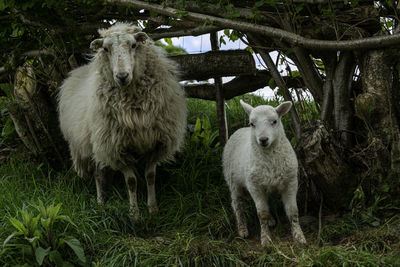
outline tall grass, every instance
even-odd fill
[[[188,134],[183,150],[176,155],[176,161],[158,168],[156,188],[160,211],[158,215],[151,216],[146,209],[146,192],[143,179],[139,179],[139,204],[142,215],[140,221],[134,221],[129,215],[127,192],[122,178],[116,175],[113,181],[109,182],[105,193],[107,199],[104,207],[99,207],[96,202],[94,181],[80,178],[72,171],[54,172],[20,157],[12,158],[0,166],[0,241],[0,265],[10,265],[2,246],[3,242],[14,231],[8,219],[17,216],[22,209],[31,210],[41,201],[46,205],[56,205],[62,202],[61,213],[69,217],[77,227],[66,227],[65,231],[78,239],[84,248],[87,261],[86,265],[103,266],[263,266],[267,265],[312,266],[334,266],[338,265],[363,266],[394,266],[399,263],[400,240],[399,217],[383,219],[380,227],[368,227],[351,215],[324,222],[321,236],[323,247],[318,247],[316,225],[304,225],[304,231],[310,246],[303,248],[292,243],[288,224],[282,213],[276,212],[282,208],[273,206],[272,210],[278,218],[279,223],[277,228],[272,230],[274,244],[265,248],[259,245],[259,228],[256,213],[251,201],[246,202],[246,211],[250,232],[250,239],[244,240],[237,237],[234,219],[230,204],[229,192],[224,182],[221,170],[221,148],[214,142],[209,146],[193,141],[193,134]],[[195,124],[198,118],[207,117],[211,123],[212,131],[216,131],[215,103],[192,99],[188,101],[189,109],[188,124]],[[247,119],[239,104],[239,99],[235,98],[227,102],[227,116],[231,133],[236,129],[248,124]],[[245,96],[247,102],[253,105],[268,103],[259,97]],[[25,264],[24,259],[13,253],[14,264]]]

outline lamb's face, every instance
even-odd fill
[[[128,86],[132,80],[135,63],[135,58],[136,48],[140,45],[145,42],[148,37],[145,33],[141,32],[133,34],[128,33],[124,32],[113,32],[108,35],[104,38],[95,40],[91,43],[91,47],[97,46],[100,47],[98,53],[103,53],[110,67],[115,83],[122,87]]]
[[[252,137],[256,142],[259,145],[264,148],[269,148],[283,133],[284,135],[284,130],[281,122],[281,118],[284,114],[288,112],[292,105],[291,102],[285,102],[280,105],[276,108],[268,105],[264,105],[254,108],[247,104],[241,100],[242,106],[249,116],[249,120],[252,133]]]

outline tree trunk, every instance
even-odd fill
[[[308,185],[315,184],[317,193],[322,194],[326,206],[333,210],[339,210],[347,208],[357,184],[356,175],[362,167],[356,160],[349,160],[349,156],[344,149],[342,149],[332,136],[329,131],[321,121],[317,121],[315,126],[304,131],[301,139],[296,148],[300,165],[303,183]],[[316,193],[310,188],[304,188],[300,187],[300,191],[304,195],[304,191],[308,192],[309,198],[315,199],[319,199],[319,197],[311,195]]]
[[[24,65],[18,69],[16,74],[14,88],[15,101],[9,101],[8,108],[16,128],[17,133],[30,152],[35,156],[40,157],[40,160],[54,169],[61,169],[68,165],[68,152],[67,145],[63,138],[59,129],[56,106],[55,101],[41,91],[37,85],[34,71],[32,66],[28,65]]]
[[[378,142],[382,144],[383,149],[377,152],[376,164],[379,165],[382,175],[386,175],[389,170],[399,173],[400,151],[399,137],[400,135],[398,122],[396,116],[396,112],[393,106],[393,72],[394,58],[390,50],[375,50],[367,53],[362,59],[361,69],[363,74],[362,77],[362,94],[358,95],[355,101],[355,108],[356,116],[362,120],[368,130],[368,143],[371,144]]]

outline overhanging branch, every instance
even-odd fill
[[[400,34],[377,36],[355,40],[337,41],[330,41],[306,38],[302,36],[280,29],[241,21],[237,21],[198,13],[185,11],[185,18],[191,20],[203,23],[207,23],[226,28],[230,28],[245,32],[250,32],[264,35],[273,38],[288,42],[293,46],[303,47],[308,49],[325,50],[347,50],[374,49],[394,46],[400,44]],[[181,17],[183,13],[176,9],[155,4],[151,4],[146,2],[134,0],[107,0],[108,3],[121,4],[132,6],[138,9],[144,9],[173,17]]]

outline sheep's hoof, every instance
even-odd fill
[[[293,237],[295,241],[303,245],[306,245],[307,243],[303,233],[300,231],[296,231],[298,232],[294,232]]]
[[[99,206],[104,206],[104,202],[103,198],[97,198],[97,202]]]
[[[247,227],[241,227],[238,229],[238,233],[241,238],[246,238],[250,235],[249,234]]]
[[[157,205],[153,205],[155,206],[148,206],[149,213],[152,215],[153,215],[157,214],[159,210]]]
[[[270,227],[274,227],[276,225],[276,221],[271,215],[270,218],[268,220],[268,226]]]
[[[270,245],[272,242],[272,240],[270,236],[263,236],[265,237],[261,237],[261,245],[264,246]]]

